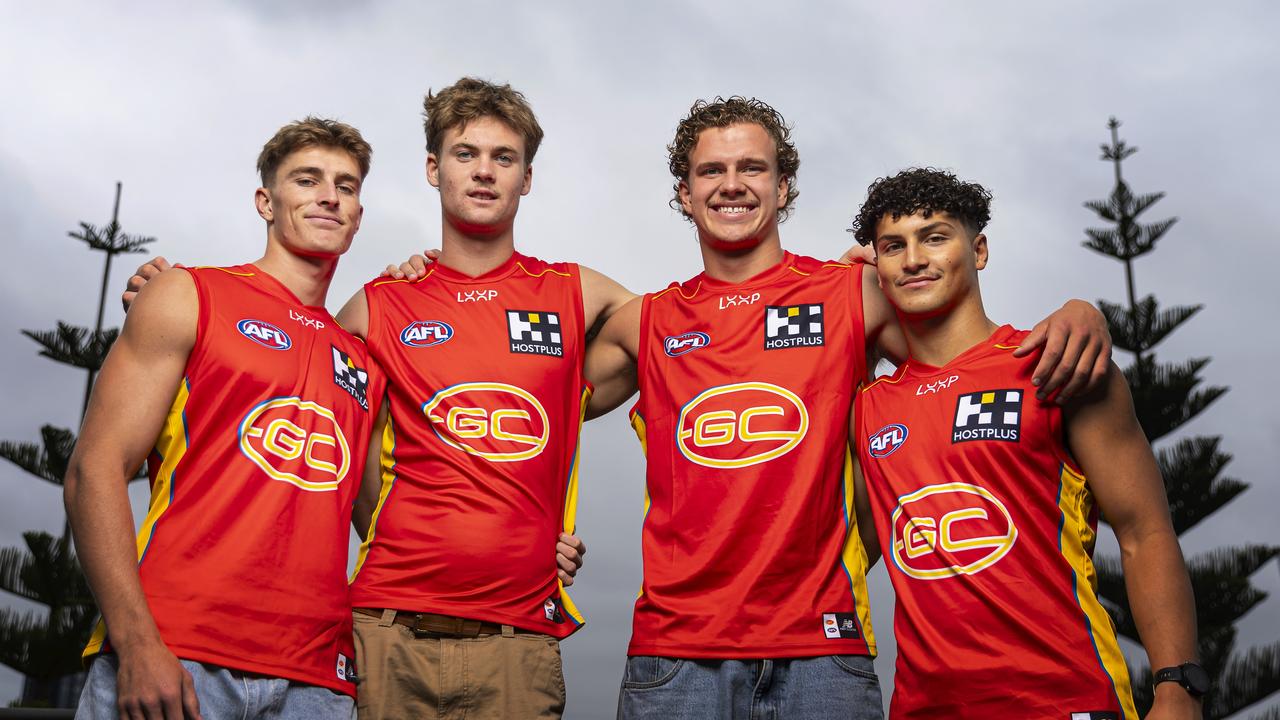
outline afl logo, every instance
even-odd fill
[[[694,331],[675,336],[669,336],[664,339],[664,352],[671,357],[676,357],[709,345],[710,339],[707,334]]]
[[[265,347],[276,350],[288,350],[292,344],[290,337],[281,329],[269,323],[253,319],[243,319],[237,323],[237,328],[240,333],[251,340]]]
[[[799,445],[806,435],[809,425],[807,410],[799,397],[787,389],[766,382],[745,382],[711,388],[703,392],[684,405],[676,425],[677,445],[684,458],[699,465],[716,468],[739,468],[766,462],[786,454]]]
[[[449,324],[438,321],[415,321],[402,330],[400,339],[403,344],[413,347],[428,347],[444,343],[453,337],[455,331]]]
[[[927,486],[900,498],[892,517],[893,546],[892,559],[897,568],[910,577],[922,580],[935,580],[978,573],[994,565],[1009,552],[1016,542],[1018,531],[1005,505],[987,489],[967,483],[947,483]]]
[[[550,435],[549,420],[546,412],[535,396],[520,387],[496,382],[479,382],[456,385],[439,391],[422,408],[437,437],[450,447],[495,462],[512,462],[530,459],[540,454],[546,446]]]
[[[875,458],[883,458],[893,453],[904,444],[908,436],[909,432],[906,426],[901,424],[890,424],[880,429],[868,438],[868,446],[870,455]]]

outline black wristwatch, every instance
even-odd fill
[[[1195,662],[1186,662],[1178,666],[1164,668],[1155,672],[1153,686],[1157,686],[1164,682],[1175,682],[1185,689],[1191,696],[1199,698],[1206,694],[1210,688],[1210,679],[1204,668]]]

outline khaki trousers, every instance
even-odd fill
[[[410,628],[354,612],[357,680],[357,707],[359,720],[558,720],[563,713],[566,695],[558,640],[546,635],[519,633],[488,635],[471,638],[416,637]]]

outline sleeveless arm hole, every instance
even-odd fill
[[[184,370],[184,377],[190,378],[191,369],[203,361],[206,351],[207,328],[212,322],[212,313],[207,290],[195,268],[180,267],[180,269],[189,274],[195,289],[197,308],[196,336]]]
[[[651,309],[654,296],[650,293],[646,293],[642,298],[640,326],[637,347],[636,369],[637,375],[637,398],[628,415],[637,413],[642,417],[649,417],[645,402],[646,394],[645,384],[649,362],[649,338],[651,331]]]
[[[383,321],[380,304],[376,299],[380,292],[376,287],[375,282],[369,282],[363,288],[365,296],[367,319],[365,342],[371,357],[383,357],[385,348],[382,344]]]
[[[584,374],[584,368],[586,344],[586,334],[589,329],[586,325],[585,317],[584,296],[582,285],[582,277],[580,266],[576,263],[564,263],[571,277],[571,293],[574,299],[572,304],[575,320],[575,361],[578,367],[579,385],[585,387],[589,385]]]

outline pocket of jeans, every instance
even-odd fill
[[[855,676],[865,679],[875,681],[878,685],[878,677],[874,670],[873,662],[870,657],[862,655],[832,655],[831,658],[834,663],[843,670]]]
[[[677,659],[653,656],[634,656],[628,658],[626,665],[622,687],[627,690],[641,690],[661,687],[671,682],[685,662],[683,659]]]

